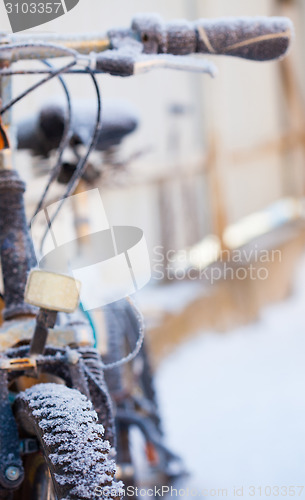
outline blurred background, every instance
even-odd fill
[[[159,400],[168,442],[184,459],[190,474],[186,484],[207,498],[240,496],[245,497],[305,496],[299,488],[293,495],[289,487],[305,486],[305,370],[304,363],[305,341],[305,227],[304,223],[305,159],[305,68],[304,47],[305,5],[302,0],[152,0],[83,0],[67,15],[44,26],[44,31],[65,32],[104,31],[116,26],[128,26],[137,12],[158,12],[164,19],[212,17],[286,15],[294,21],[295,37],[288,57],[282,61],[261,64],[227,57],[211,57],[219,69],[218,77],[162,70],[128,79],[99,75],[104,100],[125,99],[136,110],[140,123],[137,129],[120,147],[119,157],[131,159],[128,165],[98,184],[111,224],[137,226],[143,229],[149,248],[153,274],[150,284],[135,296],[144,315],[156,378]],[[27,199],[29,214],[41,190],[42,178],[35,176],[41,158],[32,160],[26,152],[17,154],[16,165],[21,175],[29,181]],[[14,107],[13,123],[35,112],[52,97],[62,92],[54,80]],[[87,76],[66,77],[74,98],[93,99],[92,86]],[[15,77],[14,94],[28,86],[36,77]],[[10,29],[2,4],[0,30]]]

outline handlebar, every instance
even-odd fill
[[[93,52],[99,53],[110,48],[110,41],[106,33],[82,33],[64,34],[44,33],[8,34],[0,33],[0,60],[7,59],[10,63],[25,59],[46,59],[56,57],[61,57],[64,55],[61,49],[63,47],[69,50],[73,50],[81,54],[89,54]],[[17,44],[16,48],[8,53],[4,50],[6,45]],[[43,44],[50,44],[50,48],[41,46]],[[29,45],[28,49],[25,44]],[[56,44],[58,47],[56,51]]]
[[[134,18],[130,29],[117,29],[109,31],[106,35],[99,34],[85,35],[52,35],[48,34],[0,35],[0,67],[5,68],[12,62],[22,59],[46,59],[51,57],[74,56],[76,64],[83,61],[96,72],[102,72],[122,76],[128,76],[157,67],[163,67],[215,74],[215,68],[212,62],[190,56],[196,53],[234,56],[257,61],[267,61],[283,57],[287,52],[293,33],[292,21],[284,17],[251,17],[211,19],[202,19],[192,22],[181,20],[165,23],[157,14],[138,15]],[[5,69],[0,74],[5,74]]]
[[[98,55],[96,59],[96,69],[114,75],[127,76],[148,70],[155,66],[196,71],[200,70],[207,73],[215,74],[215,69],[212,63],[194,58],[189,58],[191,54],[199,53],[204,54],[227,55],[245,58],[257,61],[267,61],[280,58],[286,54],[292,37],[293,29],[292,21],[283,17],[271,17],[211,19],[203,19],[193,22],[182,20],[166,23],[157,15],[149,15],[138,15],[133,19],[131,30],[113,30],[108,33],[112,50]]]

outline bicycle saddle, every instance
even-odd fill
[[[31,150],[32,154],[47,157],[52,150],[58,148],[63,135],[66,117],[65,104],[59,101],[53,101],[46,104],[34,115],[17,123],[17,145],[18,149],[26,149]],[[125,137],[136,129],[138,125],[138,115],[132,106],[126,101],[114,100],[103,101],[102,118],[102,128],[99,134],[97,144],[95,149],[99,151],[104,151],[120,144]],[[90,140],[95,123],[96,113],[95,102],[90,100],[77,100],[72,102],[72,108],[71,127],[72,135],[70,143],[72,146],[80,144],[86,145]]]

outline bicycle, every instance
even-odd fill
[[[117,410],[115,411],[118,476],[126,486],[139,486],[139,478],[136,479],[136,469],[131,458],[129,431],[131,426],[139,429],[145,440],[145,456],[152,471],[150,482],[161,485],[166,484],[184,475],[184,470],[180,459],[163,444],[164,437],[158,408],[147,346],[144,342],[136,359],[123,367],[115,366],[110,370],[105,371],[105,379],[113,403]],[[120,102],[120,107],[112,102],[104,113],[103,126],[95,151],[104,152],[108,161],[106,169],[102,163],[102,157],[96,168],[92,167],[88,173],[88,165],[76,192],[82,192],[95,186],[97,179],[102,179],[102,186],[111,178],[111,173],[116,175],[126,169],[129,159],[117,161],[116,157],[122,140],[137,128],[137,115],[129,105]],[[17,149],[28,149],[34,156],[47,157],[52,151],[60,146],[65,126],[65,115],[62,103],[45,103],[36,114],[17,123]],[[135,347],[142,324],[140,317],[133,304],[126,300],[122,300],[103,308],[102,312],[106,326],[105,339],[108,348],[101,353],[105,369],[111,363],[115,365],[118,360],[127,356]],[[77,146],[84,147],[88,139],[88,130],[93,129],[94,119],[91,105],[88,110],[78,101],[73,101],[74,115],[70,146],[73,151],[73,158],[62,162],[62,168],[58,176],[58,182],[66,184],[70,179],[77,166],[78,155]],[[83,234],[89,234],[89,222],[84,214],[88,214],[88,204],[85,196],[81,206],[80,225],[76,214],[76,233],[81,238]],[[97,330],[94,319],[91,314],[90,320],[93,330]],[[81,131],[86,131],[87,138],[82,137]],[[101,350],[97,339],[96,348]],[[89,359],[88,348],[85,357]],[[50,137],[45,133],[50,130]],[[94,357],[94,352],[89,355]]]
[[[25,188],[16,171],[10,168],[10,151],[7,129],[1,124],[0,187],[0,237],[5,306],[3,314],[5,320],[1,332],[0,383],[1,387],[0,440],[0,497],[19,499],[30,498],[87,499],[97,497],[120,498],[123,494],[123,484],[115,482],[114,446],[115,442],[114,422],[111,402],[104,378],[104,365],[99,357],[86,359],[80,338],[92,334],[80,331],[85,327],[78,322],[56,326],[57,312],[70,313],[77,308],[78,286],[69,276],[31,269],[36,265],[24,213],[23,193]],[[292,30],[291,22],[284,18],[198,21],[194,23],[184,21],[165,24],[158,16],[139,16],[133,20],[131,30],[112,30],[104,37],[95,37],[98,54],[90,53],[90,57],[80,53],[92,52],[90,40],[77,44],[74,37],[58,37],[59,45],[54,44],[54,37],[46,35],[35,41],[35,36],[19,35],[7,35],[0,46],[2,95],[6,77],[16,74],[43,73],[47,75],[27,91],[1,106],[2,115],[30,91],[54,77],[62,78],[62,73],[89,74],[94,84],[98,102],[96,124],[86,154],[81,158],[69,182],[59,208],[73,192],[85,169],[88,157],[98,136],[100,124],[100,98],[99,89],[94,75],[99,72],[120,76],[129,76],[157,67],[167,67],[215,74],[213,64],[187,56],[195,52],[231,55],[261,61],[282,57],[288,49]],[[48,62],[43,70],[14,70],[11,65],[22,59],[48,59],[67,55],[73,60],[58,69]],[[70,120],[68,120],[57,163],[51,173],[49,187],[60,170],[63,151],[68,143]],[[128,359],[136,355],[142,344],[138,340],[136,348]],[[56,340],[61,339],[64,346],[56,345]]]

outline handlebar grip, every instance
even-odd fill
[[[196,52],[204,54],[227,55],[239,57],[257,61],[266,61],[282,57],[287,52],[293,32],[293,26],[291,21],[284,17],[258,17],[254,18],[243,17],[239,18],[201,19],[193,23],[183,22],[170,23],[166,25],[167,39],[167,46],[166,51],[175,54]],[[190,28],[192,23],[193,29]]]
[[[275,59],[284,56],[288,49],[293,33],[293,23],[286,17],[251,17],[208,19],[202,19],[192,22],[181,20],[164,23],[161,17],[155,14],[139,14],[133,20],[132,29],[142,43],[145,53],[165,53],[177,55],[184,55],[195,53],[226,55],[240,57],[257,61],[265,61]]]
[[[240,57],[257,61],[265,61],[279,58],[283,56],[288,50],[293,31],[293,26],[291,21],[284,17],[258,17],[256,18],[245,18],[210,20],[201,20],[195,23],[198,35],[197,52],[224,55],[228,55]]]

